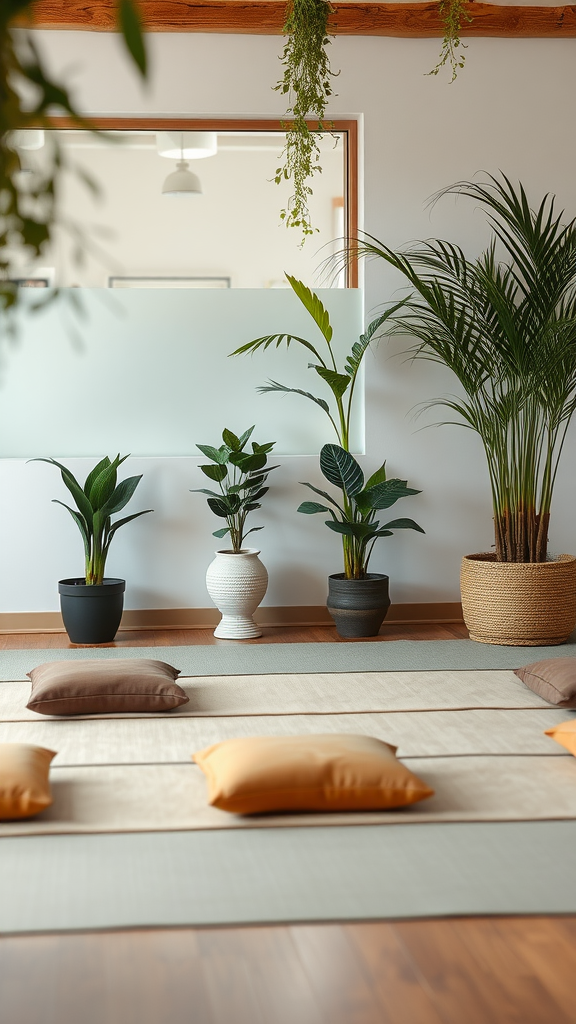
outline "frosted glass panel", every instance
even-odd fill
[[[197,456],[196,442],[216,444],[225,426],[237,433],[256,423],[255,439],[260,442],[276,440],[276,454],[316,454],[324,442],[336,440],[323,410],[299,395],[258,394],[255,388],[269,378],[329,398],[328,388],[307,364],[311,355],[299,345],[230,359],[227,355],[241,344],[270,333],[291,333],[325,345],[318,329],[291,290],[132,290],[113,292],[102,289],[86,289],[80,294],[86,317],[72,319],[66,303],[57,303],[43,312],[23,315],[18,340],[5,356],[0,383],[0,457],[60,457],[113,455],[117,452],[143,456]],[[362,294],[358,290],[326,289],[318,291],[329,311],[334,329],[334,349],[340,361],[362,331]],[[352,435],[354,450],[363,449],[362,395],[359,391]]]

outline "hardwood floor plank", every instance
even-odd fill
[[[494,1024],[545,1024],[548,1020],[558,1024],[573,1024],[574,1019],[567,1018],[539,981],[533,977],[527,964],[521,960],[497,931],[490,919],[469,921],[455,919],[451,921],[428,921],[425,929],[420,922],[397,922],[396,930],[434,997],[435,1004],[447,1024]]]
[[[381,1024],[414,1024],[423,1020],[428,1024],[443,1024],[443,1020],[434,1004],[431,994],[422,984],[422,980],[416,967],[396,933],[394,923],[371,923],[345,924],[346,933],[354,946],[361,956],[370,976],[373,989],[377,993],[381,1007]]]
[[[216,639],[212,629],[171,629],[120,631],[113,643],[99,646],[116,648],[150,646],[227,645],[238,643],[247,644],[322,642],[354,643],[363,642],[383,642],[402,639],[424,640],[443,639],[450,640],[468,638],[468,633],[463,623],[440,624],[384,624],[378,636],[358,641],[339,637],[334,627],[323,626],[313,627],[301,627],[287,626],[265,627],[262,638],[241,641]],[[71,644],[66,633],[30,633],[26,634],[0,634],[0,650],[37,649],[92,649]]]
[[[317,999],[322,1007],[326,1020],[332,1024],[382,1024],[383,1020],[381,1003],[374,989],[371,976],[348,936],[346,927],[339,924],[290,926],[290,933]]]
[[[206,956],[233,954],[242,960],[249,975],[263,1020],[277,1024],[324,1024],[325,1018],[321,1012],[309,980],[287,928],[270,926],[258,926],[233,930],[227,929],[208,929],[200,934],[200,947]]]
[[[535,919],[515,918],[498,918],[491,922],[500,935],[502,942],[514,949],[523,958],[531,972],[545,988],[551,998],[570,1022],[576,1020],[576,1001],[574,989],[574,979],[576,975],[576,923],[573,919],[551,918],[540,917]],[[560,1014],[552,1019],[563,1019]],[[479,931],[485,922],[479,922]]]

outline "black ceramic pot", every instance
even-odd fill
[[[389,578],[385,574],[369,573],[364,579],[347,579],[344,573],[329,575],[329,590],[327,608],[335,623],[338,634],[343,637],[354,638],[368,637],[377,635],[390,605],[388,588]]]
[[[121,621],[125,586],[125,580],[112,578],[104,579],[103,584],[87,585],[84,578],[72,578],[59,581],[58,586],[62,615],[65,627],[71,642],[78,644],[101,644],[113,641]]]

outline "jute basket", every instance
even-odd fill
[[[542,563],[498,563],[492,553],[480,553],[463,557],[461,571],[461,589],[464,620],[471,639],[484,643],[520,646],[558,645],[566,641],[576,626],[576,556],[562,554],[556,560]]]

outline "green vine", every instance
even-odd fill
[[[460,37],[463,24],[472,22],[472,18],[468,11],[468,5],[467,0],[439,0],[439,15],[444,25],[444,37],[439,60],[435,67],[427,74],[436,76],[442,68],[448,64],[452,72],[451,82],[455,81],[459,69],[463,69],[465,62],[465,56],[462,51],[467,48],[466,44],[462,43]]]
[[[283,152],[284,164],[276,169],[274,179],[277,184],[284,180],[293,181],[293,193],[280,215],[288,227],[301,228],[304,240],[316,230],[312,227],[308,201],[313,192],[310,181],[315,173],[321,172],[319,142],[322,131],[332,127],[332,123],[324,120],[328,97],[332,95],[331,78],[336,74],[331,71],[326,48],[330,41],[328,37],[328,22],[333,10],[329,0],[289,0],[283,32],[288,38],[281,58],[285,69],[283,77],[274,88],[289,97],[290,104],[286,114],[294,116],[292,121],[281,124],[286,131],[286,143]],[[319,122],[317,130],[308,126],[307,119]]]

